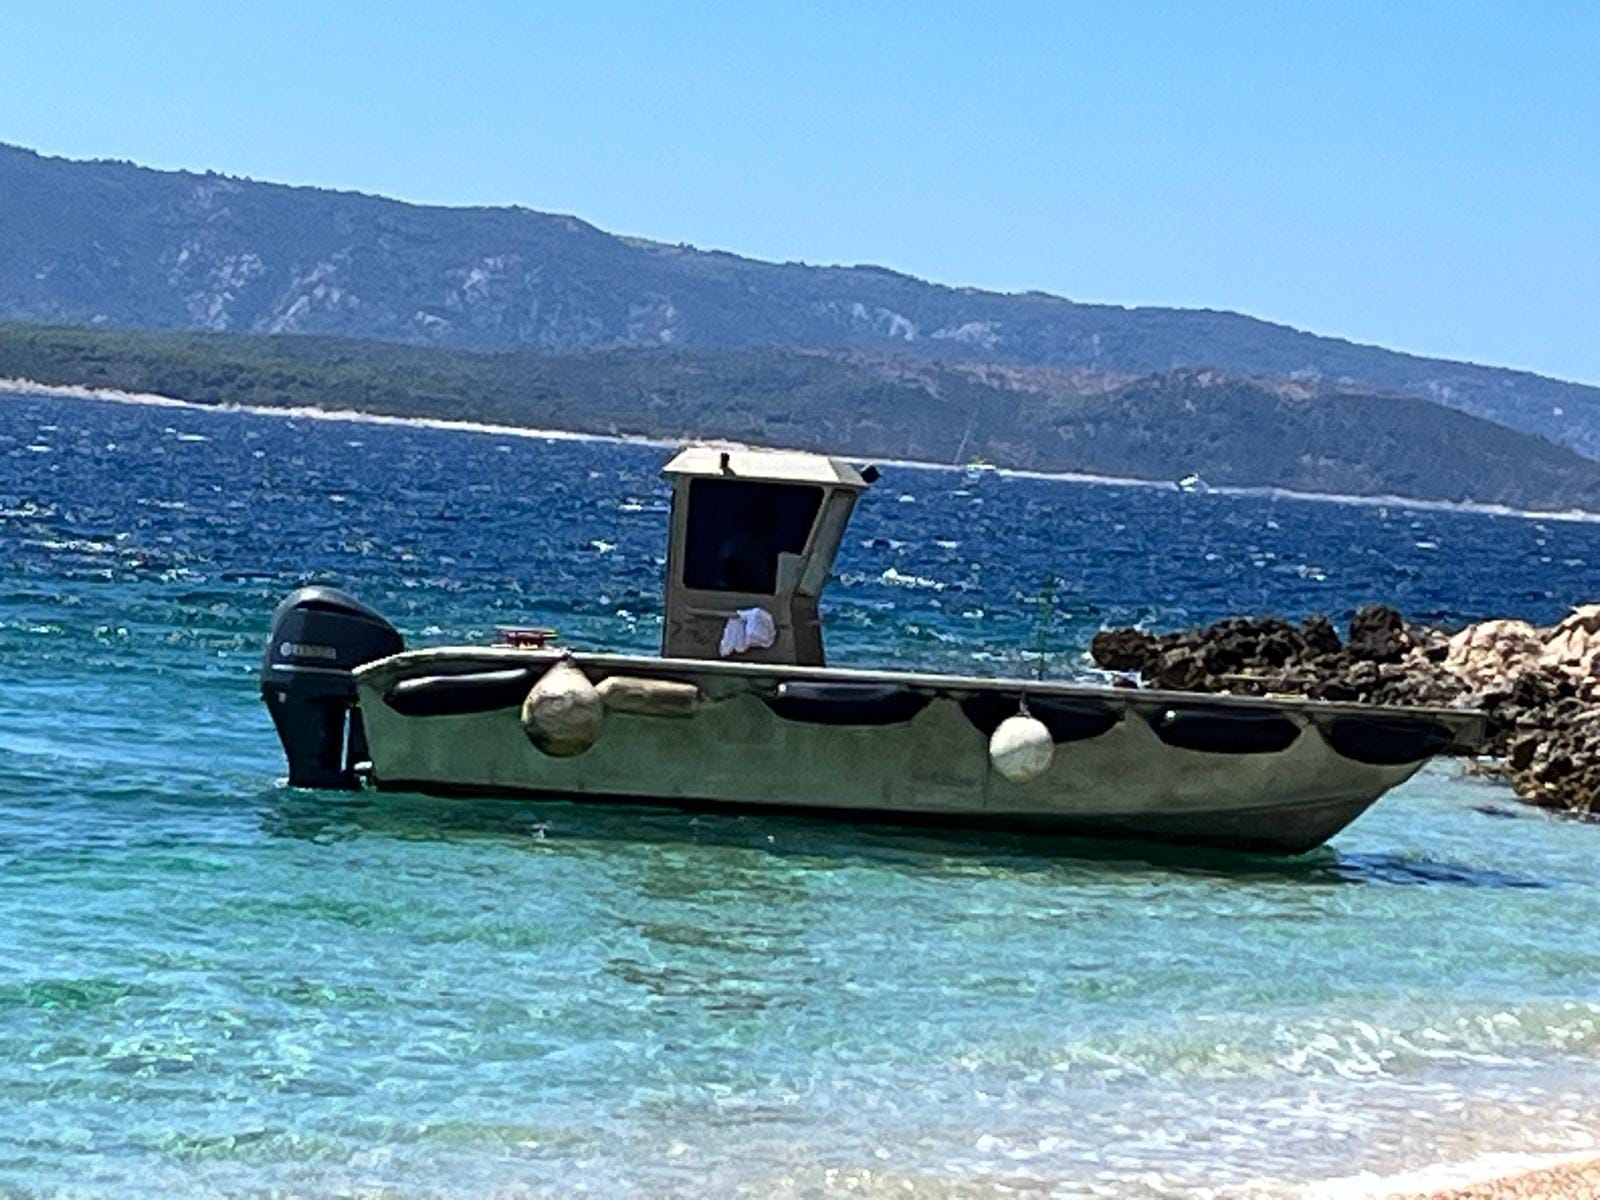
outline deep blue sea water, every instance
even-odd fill
[[[1586,1147],[1600,1131],[1600,828],[1521,809],[1504,788],[1443,764],[1396,792],[1324,850],[1298,861],[913,834],[795,820],[291,791],[254,680],[269,613],[285,591],[308,579],[341,583],[389,614],[414,644],[486,640],[499,623],[553,624],[577,646],[648,649],[657,641],[665,503],[658,448],[0,395],[0,1195],[724,1196],[1287,1195],[1317,1181],[1514,1149]],[[1377,599],[1437,623],[1511,614],[1544,621],[1600,594],[1600,526],[1456,512],[1218,495],[891,467],[860,508],[826,604],[834,661],[991,673],[1084,674],[1087,639],[1104,624],[1185,625],[1237,612],[1334,613]]]

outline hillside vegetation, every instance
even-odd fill
[[[953,464],[980,458],[1002,465],[1172,481],[1198,471],[1212,484],[1277,486],[1288,489],[1502,503],[1521,507],[1600,510],[1600,464],[1539,439],[1418,399],[1342,389],[1319,389],[1189,370],[1139,377],[1076,371],[924,361],[878,355],[768,349],[700,350],[620,350],[562,355],[519,352],[483,354],[341,339],[93,330],[0,324],[0,377],[157,393],[200,403],[323,408],[489,422],[605,434],[723,438],[880,458],[906,458]]]

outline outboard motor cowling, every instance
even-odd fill
[[[290,786],[317,788],[353,788],[356,784],[354,765],[368,757],[352,672],[361,665],[402,651],[402,637],[378,612],[338,589],[312,585],[292,592],[277,608],[261,669],[261,690],[287,756]]]

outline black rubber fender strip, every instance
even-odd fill
[[[1184,704],[1145,709],[1141,713],[1162,742],[1177,748],[1210,753],[1243,755],[1281,752],[1293,744],[1301,732],[1301,727],[1284,713],[1233,709],[1228,707]]]
[[[1028,714],[1045,725],[1057,745],[1090,739],[1106,733],[1122,720],[1126,709],[1093,699],[1061,697],[1027,697]],[[1002,720],[1020,714],[1023,696],[987,692],[973,695],[961,702],[961,708],[970,723],[986,737],[991,736]]]
[[[390,688],[383,696],[385,705],[404,716],[423,717],[461,715],[493,711],[521,704],[537,677],[537,673],[526,667],[505,670],[454,675],[424,676],[402,680]]]
[[[894,685],[840,683],[787,682],[780,684],[775,694],[764,696],[763,700],[774,714],[785,720],[834,726],[887,726],[908,722],[922,712],[931,701],[932,696]]]
[[[1444,751],[1455,740],[1452,731],[1442,723],[1427,717],[1381,716],[1339,716],[1318,723],[1319,731],[1327,745],[1342,757],[1368,765],[1398,766],[1422,762]]]

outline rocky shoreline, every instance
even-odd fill
[[[1128,685],[1184,691],[1300,696],[1333,701],[1471,708],[1487,714],[1487,737],[1477,760],[1482,769],[1504,773],[1523,802],[1591,817],[1600,806],[1600,604],[1579,607],[1557,625],[1541,628],[1519,620],[1489,620],[1452,633],[1408,622],[1395,609],[1378,604],[1356,612],[1343,639],[1328,618],[1316,615],[1299,624],[1276,618],[1229,618],[1207,627],[1159,635],[1132,627],[1101,631],[1090,645],[1093,661]]]
[[[1426,1193],[1394,1197],[1394,1200],[1591,1200],[1600,1195],[1600,1160],[1580,1163],[1568,1163],[1478,1183]]]

